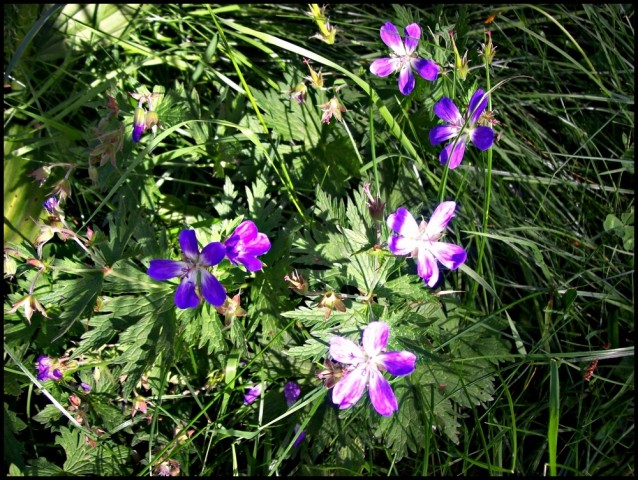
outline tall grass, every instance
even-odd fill
[[[628,5],[331,5],[325,10],[338,35],[333,45],[311,37],[319,30],[304,4],[5,6],[5,248],[23,244],[24,258],[35,257],[36,226],[47,191],[67,173],[73,192],[64,209],[67,221],[83,232],[99,229],[114,258],[92,272],[74,272],[79,258],[71,242],[52,241],[47,254],[68,263],[56,263],[45,286],[33,269],[5,252],[5,438],[16,442],[5,453],[5,474],[87,473],[68,439],[97,441],[107,431],[111,475],[154,472],[153,461],[169,453],[179,460],[182,475],[634,475],[634,8]],[[441,318],[414,311],[429,320],[423,324],[429,344],[422,344],[422,332],[401,331],[424,364],[462,373],[473,361],[485,362],[485,378],[462,379],[455,392],[433,380],[432,389],[418,389],[414,411],[426,434],[401,454],[381,433],[387,427],[369,406],[341,418],[316,378],[313,363],[285,354],[313,336],[307,319],[284,314],[305,306],[282,280],[294,267],[307,269],[313,283],[341,289],[352,300],[359,294],[346,274],[336,278],[325,261],[339,249],[319,241],[341,218],[345,198],[356,199],[365,181],[386,203],[385,215],[404,205],[427,218],[442,199],[458,203],[449,241],[464,245],[469,260],[456,272],[446,272],[441,293],[434,297],[442,309]],[[158,313],[170,319],[152,347],[142,342],[139,350],[158,347],[157,362],[147,370],[159,379],[149,390],[149,425],[141,414],[129,418],[135,396],[97,390],[103,396],[79,428],[44,407],[51,404],[33,377],[33,359],[49,348],[72,353],[83,337],[100,328],[99,296],[116,300],[120,294],[157,299]],[[148,290],[139,258],[165,251],[184,226],[211,228],[212,237],[224,232],[239,214],[255,220],[273,244],[263,276],[249,279],[229,271],[225,278],[241,295],[249,316],[209,333],[188,314],[178,317],[160,299],[161,290]],[[499,139],[486,155],[470,147],[457,170],[439,165],[440,146],[430,145],[428,132],[438,121],[431,109],[440,97],[489,88]],[[97,182],[90,180],[89,153],[96,147],[96,129],[110,94],[122,108],[118,118],[130,136],[134,105],[127,93],[161,84],[167,90],[162,129],[136,146],[126,141],[115,163],[99,166]],[[21,312],[7,313],[32,280],[38,291],[50,296],[64,275],[90,275],[101,268],[126,263],[122,283],[88,300],[69,324],[50,322],[36,313],[30,322]],[[377,78],[368,71],[371,61],[388,54],[378,29],[387,20],[401,27],[414,21],[422,25],[424,50],[443,67],[436,84],[419,79],[415,91],[406,98],[397,91],[396,76]],[[78,370],[89,379],[96,364],[113,376],[127,348],[125,329],[138,320],[133,310],[121,318],[112,313],[113,329],[123,334],[84,354],[93,361]],[[287,92],[310,74],[304,59],[333,87],[346,109],[343,122],[322,123],[320,108],[335,91],[308,88],[307,101],[298,106]],[[269,384],[254,412],[240,404],[245,379]],[[304,395],[292,409],[285,409],[279,387],[291,376],[301,379]],[[509,350],[477,351],[471,342],[477,332],[494,332]],[[461,399],[454,404],[457,439],[443,428],[439,397]],[[468,52],[470,72],[465,82],[458,79],[449,30],[461,54]],[[487,65],[477,52],[490,30],[496,48],[495,60]],[[43,166],[58,164],[43,188],[27,174]],[[50,318],[71,319],[63,304],[46,305]],[[292,425],[309,433],[299,449],[292,447]],[[58,403],[70,393],[55,383],[45,389]],[[446,336],[434,330],[432,318],[446,319]],[[225,338],[236,347],[214,349],[214,338]],[[169,434],[167,425],[181,425],[186,438]],[[377,227],[381,244],[389,233],[383,222]],[[489,399],[475,401],[476,390],[489,391]],[[591,378],[585,379],[588,367],[597,362]],[[63,447],[68,461],[56,461]]]

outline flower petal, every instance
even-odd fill
[[[388,248],[394,255],[399,256],[409,255],[418,247],[419,243],[417,240],[410,238],[402,237],[391,235],[388,241]]]
[[[362,339],[362,345],[365,351],[370,357],[374,357],[387,347],[389,333],[390,329],[387,323],[379,321],[371,322],[364,328]]]
[[[466,143],[465,136],[463,136],[455,141],[451,141],[443,150],[440,155],[440,162],[444,165],[448,163],[449,169],[453,169],[457,167],[462,161],[464,153],[466,147]]]
[[[446,201],[439,204],[433,213],[425,229],[425,234],[430,238],[443,232],[449,222],[454,216],[456,205],[455,201]]]
[[[271,247],[271,243],[267,235],[261,233],[257,233],[257,235],[251,240],[249,244],[245,245],[244,252],[251,255],[261,255],[267,253]]]
[[[165,280],[176,277],[182,276],[189,266],[187,263],[180,261],[161,259],[151,260],[149,268],[147,270],[148,275],[155,280]]]
[[[181,309],[194,308],[198,306],[200,301],[195,291],[195,283],[191,276],[188,276],[183,278],[176,291],[174,299],[176,306]]]
[[[198,247],[196,235],[194,230],[184,230],[180,232],[179,239],[180,246],[183,253],[190,259],[196,259],[199,254],[199,247]]]
[[[220,242],[211,242],[203,248],[200,257],[202,265],[203,264],[210,267],[219,264],[224,258],[226,254],[226,249],[224,245]]]
[[[372,62],[370,66],[370,72],[376,75],[381,77],[385,77],[396,71],[399,67],[400,64],[399,59],[391,58],[381,58]]]
[[[404,45],[400,35],[395,25],[390,22],[386,22],[381,28],[380,31],[380,35],[383,42],[395,52],[398,56],[404,56],[406,52],[405,51]]]
[[[467,255],[466,251],[461,247],[457,245],[443,242],[438,242],[430,245],[430,251],[438,261],[446,267],[452,270],[456,269],[466,261]]]
[[[407,238],[416,239],[420,236],[420,231],[417,222],[407,209],[403,207],[399,207],[396,212],[388,216],[386,223],[389,228],[400,235]]]
[[[437,102],[433,108],[434,113],[441,119],[450,124],[460,125],[463,123],[463,119],[458,109],[454,103],[451,99],[447,97],[443,97],[439,102]]]
[[[415,79],[410,66],[405,65],[401,70],[399,74],[398,83],[400,92],[404,95],[409,95],[414,88],[415,84]]]
[[[254,256],[242,253],[235,258],[233,263],[239,262],[243,264],[246,269],[251,272],[255,272],[256,271],[261,270],[263,265],[261,261]]]
[[[488,102],[488,97],[482,89],[478,89],[472,96],[468,105],[468,112],[470,116],[470,124],[473,125],[476,123],[486,107]]]
[[[419,275],[429,287],[433,288],[439,278],[439,269],[435,258],[428,250],[421,248],[418,253],[417,262],[417,271]]]
[[[332,401],[342,409],[346,409],[352,406],[358,402],[362,396],[368,383],[368,368],[362,366],[345,374],[345,375],[335,386],[332,391]]]
[[[377,356],[376,362],[381,365],[390,373],[394,375],[401,376],[411,374],[415,368],[416,357],[413,353],[406,351],[393,351],[391,352],[384,352]]]
[[[226,291],[222,284],[209,272],[205,270],[202,270],[200,279],[201,283],[201,290],[202,294],[207,301],[214,306],[219,306],[223,305],[226,299]]]
[[[356,365],[364,361],[364,354],[360,347],[350,340],[342,337],[335,336],[330,339],[330,345],[329,352],[333,359],[344,364]]]
[[[238,236],[243,242],[248,243],[256,237],[258,230],[254,222],[250,220],[246,220],[236,227],[235,231],[231,234],[231,238],[232,237]]]
[[[418,45],[420,38],[421,34],[421,30],[417,23],[413,23],[406,26],[404,30],[405,36],[404,43],[406,56],[412,54],[416,49]]]
[[[492,146],[494,138],[494,133],[491,127],[484,126],[480,126],[473,129],[470,135],[470,138],[474,146],[478,148],[483,151],[487,150]]]
[[[420,58],[416,58],[411,61],[412,68],[423,78],[430,81],[435,81],[438,76],[440,68],[434,61]]]
[[[376,368],[370,368],[369,381],[369,392],[372,405],[379,414],[383,416],[391,416],[398,408],[398,404],[390,384]]]
[[[457,136],[461,130],[460,127],[447,125],[439,125],[431,129],[429,133],[429,137],[431,145],[436,145],[444,141],[448,140]]]

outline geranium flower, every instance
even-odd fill
[[[439,278],[439,269],[436,260],[453,271],[466,261],[466,251],[460,246],[439,241],[449,221],[453,218],[456,205],[454,201],[447,201],[440,204],[433,213],[429,223],[422,221],[420,226],[406,208],[401,207],[394,213],[387,217],[387,226],[398,235],[389,236],[388,246],[393,255],[409,255],[417,258],[417,268],[418,274],[429,287],[434,287]]]
[[[248,405],[254,402],[261,395],[262,387],[261,383],[254,386],[252,385],[248,386],[246,394],[244,396],[244,405]]]
[[[248,271],[253,272],[262,269],[262,262],[256,257],[269,251],[271,245],[269,239],[265,234],[258,232],[256,225],[251,220],[246,220],[237,227],[228,239],[224,243],[226,256],[235,266],[239,262],[245,266]]]
[[[455,169],[463,159],[468,137],[473,145],[483,151],[488,149],[493,145],[494,135],[492,128],[485,126],[475,126],[487,106],[488,98],[483,89],[478,89],[471,97],[466,115],[462,116],[453,101],[447,97],[443,97],[434,107],[434,113],[448,124],[434,127],[429,133],[430,143],[436,145],[444,141],[453,139],[443,150],[439,157],[441,164],[445,165],[449,161],[448,168]]]
[[[287,406],[290,407],[295,403],[301,394],[301,389],[298,383],[292,381],[285,383],[284,390],[284,396],[286,400]],[[302,431],[293,443],[293,447],[299,446],[305,437],[305,431]],[[294,434],[296,435],[301,425],[296,424],[294,428]]]
[[[224,245],[219,242],[212,242],[205,246],[200,253],[194,230],[183,230],[179,236],[179,242],[183,253],[181,261],[160,259],[151,261],[147,273],[152,278],[156,280],[165,280],[176,277],[180,277],[181,281],[175,293],[175,303],[178,308],[182,309],[198,307],[200,301],[199,292],[203,295],[204,299],[215,306],[222,306],[226,298],[226,291],[219,281],[209,272],[208,268],[216,265],[222,261],[226,253]]]
[[[382,77],[387,76],[394,72],[399,71],[398,83],[400,92],[405,95],[409,95],[415,87],[415,78],[413,74],[413,70],[426,80],[435,81],[439,72],[439,66],[433,61],[420,58],[415,54],[421,35],[421,29],[415,22],[405,27],[405,37],[403,41],[394,23],[388,22],[380,28],[380,35],[383,42],[392,49],[391,57],[377,59],[370,66],[370,71],[375,75]]]
[[[362,337],[362,347],[357,345],[349,339],[334,336],[330,340],[330,354],[335,360],[349,366],[344,372],[344,376],[334,387],[332,394],[332,401],[342,409],[347,409],[358,402],[367,387],[369,391],[372,405],[380,415],[389,416],[398,409],[397,401],[390,385],[381,372],[386,370],[393,375],[402,376],[410,374],[415,370],[416,355],[407,351],[399,351],[385,352],[390,328],[385,322],[371,322],[365,327]]]
[[[60,366],[58,362],[51,358],[45,355],[41,355],[36,359],[38,372],[37,375],[37,379],[40,381],[44,381],[48,379],[57,380],[61,379],[63,375],[61,371],[58,367]]]

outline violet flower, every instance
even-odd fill
[[[284,390],[284,396],[286,400],[288,408],[294,404],[301,394],[301,390],[299,384],[293,381],[285,383]]]
[[[421,35],[421,29],[415,22],[405,27],[405,37],[403,41],[394,23],[388,22],[380,28],[380,35],[383,42],[392,49],[391,57],[376,59],[370,66],[370,70],[374,75],[385,77],[394,72],[399,72],[398,84],[400,92],[404,95],[410,94],[415,86],[414,70],[423,78],[430,81],[436,80],[439,72],[439,66],[433,61],[417,57],[416,51]]]
[[[53,359],[45,355],[41,355],[36,359],[38,372],[37,375],[37,379],[40,381],[44,381],[48,379],[57,380],[61,379],[63,375],[61,371],[58,367],[59,363]]]
[[[301,394],[301,390],[299,384],[293,381],[286,383],[284,387],[284,396],[286,400],[287,404],[289,408],[295,403]],[[293,443],[293,447],[299,446],[305,437],[305,431],[302,431]],[[296,435],[301,425],[296,424],[294,428],[294,434]]]
[[[232,264],[237,265],[238,262],[244,265],[248,271],[253,272],[262,269],[262,262],[256,257],[269,251],[271,245],[269,239],[265,234],[258,232],[257,228],[254,222],[247,220],[240,224],[223,244],[225,247],[225,253]]]
[[[141,139],[142,135],[146,128],[146,112],[140,105],[134,110],[133,130],[132,135],[132,139],[136,144]]]
[[[468,137],[474,146],[484,151],[492,146],[494,138],[494,133],[491,127],[476,125],[488,102],[488,97],[482,89],[478,89],[471,97],[466,114],[462,116],[453,101],[447,97],[443,97],[434,107],[434,113],[441,119],[445,121],[448,125],[439,125],[430,130],[429,134],[430,144],[436,145],[444,141],[452,139],[442,151],[439,157],[441,164],[445,165],[447,162],[450,169],[456,168],[462,161],[467,143]]]
[[[205,246],[200,253],[194,230],[183,230],[179,236],[179,242],[183,253],[181,261],[170,260],[166,259],[151,260],[147,273],[153,280],[165,280],[176,277],[180,277],[181,281],[175,293],[175,303],[178,308],[182,309],[198,307],[200,301],[199,292],[211,304],[215,306],[221,306],[226,299],[226,290],[218,280],[207,269],[218,264],[223,260],[226,252],[223,244],[219,242],[212,242]]]
[[[247,405],[251,404],[261,395],[262,387],[261,383],[254,386],[252,385],[247,387],[247,391],[244,397],[244,404]]]
[[[58,207],[59,203],[57,197],[53,196],[49,196],[43,203],[43,207],[51,214],[54,214],[56,211]]]
[[[369,391],[371,403],[375,409],[380,415],[389,416],[398,409],[397,400],[387,379],[383,376],[382,371],[387,371],[393,375],[402,376],[410,374],[415,370],[416,355],[407,351],[397,351],[385,352],[390,329],[387,323],[378,321],[369,323],[363,331],[361,347],[348,339],[336,336],[331,338],[329,352],[334,359],[349,366],[344,372],[344,376],[334,387],[332,394],[332,401],[342,409],[347,409],[359,401],[367,386]]]
[[[389,237],[388,246],[393,255],[409,255],[417,258],[417,268],[418,274],[429,287],[434,287],[439,278],[439,269],[436,261],[453,270],[465,262],[467,256],[465,250],[459,246],[439,241],[448,223],[454,216],[454,211],[456,207],[456,203],[452,201],[447,201],[440,204],[433,213],[429,223],[424,221],[419,225],[407,209],[401,207],[387,218],[387,226],[397,234]]]

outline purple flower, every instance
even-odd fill
[[[93,389],[92,388],[89,384],[82,382],[81,381],[80,386],[84,391],[88,393],[89,392]]]
[[[434,107],[434,113],[448,124],[434,127],[429,133],[430,143],[436,145],[444,141],[453,139],[442,151],[439,157],[441,164],[445,165],[449,161],[449,169],[455,169],[462,161],[468,137],[473,145],[483,151],[487,150],[493,145],[494,133],[491,127],[476,125],[488,102],[488,97],[482,89],[478,89],[471,97],[466,115],[462,116],[456,106],[450,98],[444,96]]]
[[[40,381],[44,381],[48,379],[58,380],[63,377],[61,370],[55,367],[59,366],[58,362],[49,357],[45,355],[40,355],[36,360],[38,373],[36,378]]]
[[[296,401],[300,397],[301,391],[299,384],[293,381],[285,383],[284,390],[284,396],[286,400],[288,407],[292,406]]]
[[[422,220],[420,226],[406,208],[401,207],[387,218],[387,226],[397,234],[389,237],[388,244],[390,251],[395,255],[409,255],[417,258],[417,270],[419,275],[429,287],[434,287],[439,278],[439,271],[437,260],[449,269],[456,269],[466,261],[466,251],[460,246],[439,241],[448,223],[454,216],[454,211],[456,207],[456,203],[452,201],[447,201],[440,204],[433,213],[429,223]]]
[[[262,389],[262,385],[261,383],[255,386],[250,385],[252,386],[247,387],[247,391],[245,395],[244,396],[244,404],[247,405],[252,404],[261,394]]]
[[[53,196],[49,196],[43,203],[43,207],[51,214],[55,213],[56,208],[57,210],[58,205],[58,201],[57,197]]]
[[[133,128],[132,137],[133,141],[137,143],[140,139],[146,127],[146,112],[142,107],[138,105],[134,112]]]
[[[392,49],[391,57],[377,59],[370,66],[370,70],[374,75],[385,77],[394,72],[399,71],[398,83],[400,92],[405,95],[410,94],[415,86],[414,70],[424,79],[432,81],[436,80],[439,72],[439,66],[433,61],[417,57],[416,51],[421,35],[421,29],[415,22],[405,27],[405,37],[403,41],[394,23],[388,22],[380,28],[380,36],[384,43]]]
[[[265,234],[258,232],[256,225],[251,220],[246,220],[239,225],[224,243],[226,255],[232,264],[237,265],[237,262],[242,263],[248,271],[253,272],[262,269],[262,262],[256,257],[269,251],[271,245],[269,239]]]
[[[381,372],[386,370],[393,375],[401,376],[411,374],[415,368],[416,355],[406,351],[399,351],[385,352],[390,328],[385,322],[371,322],[365,327],[362,337],[362,348],[348,339],[334,336],[330,340],[330,355],[337,361],[350,366],[345,370],[343,378],[335,385],[332,394],[332,401],[342,409],[346,409],[357,403],[368,386],[372,405],[380,415],[389,416],[398,409],[397,400],[388,381],[384,377]]]
[[[222,261],[225,255],[225,249],[223,244],[219,242],[212,242],[205,246],[200,253],[197,242],[195,230],[183,230],[179,236],[179,242],[183,253],[181,261],[159,259],[151,261],[147,273],[152,278],[156,280],[165,280],[176,277],[180,277],[181,281],[175,293],[175,303],[178,308],[182,309],[198,307],[200,300],[199,292],[210,303],[215,306],[221,306],[226,298],[226,291],[219,281],[209,272],[208,268],[216,265]]]
[[[293,444],[293,448],[298,447],[304,439],[306,435],[304,430],[302,431],[296,439]],[[294,433],[295,435],[298,431],[300,427],[301,426],[297,424],[294,428]]]

